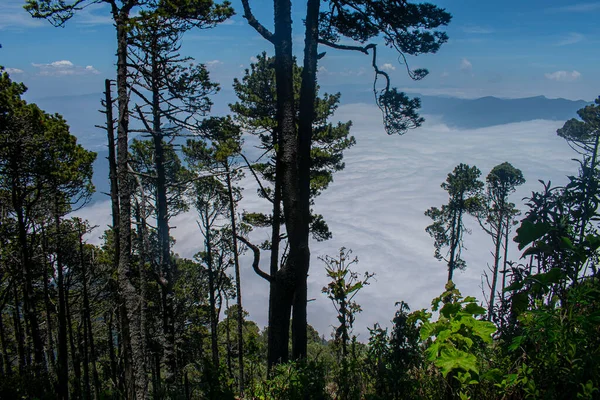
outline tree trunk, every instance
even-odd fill
[[[67,319],[67,310],[64,274],[62,260],[62,251],[61,247],[62,243],[60,220],[58,212],[58,200],[55,203],[55,222],[56,236],[55,240],[56,246],[56,260],[57,282],[59,302],[58,307],[58,375],[57,395],[60,400],[67,400],[69,397],[69,386],[68,347],[67,328],[68,330]]]
[[[453,219],[451,231],[450,257],[448,264],[448,282],[452,281],[454,268],[455,264],[456,249],[458,241],[457,238],[458,231],[457,222],[457,211],[453,209]]]
[[[227,356],[226,354],[227,366],[228,372],[231,379],[233,379],[232,361],[231,352],[232,354],[231,344],[230,321],[229,315],[227,315],[225,319],[226,341],[226,348]],[[230,311],[229,307],[228,296],[225,296],[226,306],[226,311]]]
[[[47,237],[45,231],[44,225],[41,226],[42,236],[42,251],[44,255],[43,277],[44,283],[44,296],[46,317],[48,350],[47,348],[47,359],[51,368],[54,373],[59,374],[56,369],[55,348],[53,337],[53,315],[56,311],[55,307],[54,310],[50,299],[49,288],[50,280],[48,274],[50,267],[47,263],[48,257]]]
[[[291,0],[274,0],[274,21],[275,27],[274,38],[277,105],[277,128],[280,135],[280,164],[282,196],[286,226],[290,248],[290,252],[285,265],[272,277],[270,309],[269,315],[268,362],[269,367],[288,360],[289,323],[296,277],[298,268],[305,264],[299,260],[303,254],[300,248],[301,240],[301,235],[298,231],[301,215],[300,200],[298,196],[298,167],[297,163],[298,143],[296,135],[296,126],[294,105],[293,74],[292,35]]]
[[[88,279],[87,272],[87,264],[84,257],[83,234],[80,226],[78,226],[79,234],[79,247],[80,261],[82,273],[83,299],[83,314],[84,336],[86,343],[86,351],[85,362],[91,364],[93,382],[94,384],[94,395],[95,399],[99,399],[99,392],[100,384],[96,364],[96,356],[94,339],[91,318],[91,309],[89,301]],[[89,382],[86,383],[86,388],[89,388]],[[89,345],[89,355],[87,353]]]
[[[229,164],[225,161],[227,187],[229,199],[229,206],[231,225],[234,263],[236,287],[237,315],[238,352],[239,374],[239,386],[240,396],[243,397],[244,389],[244,364],[243,341],[243,323],[244,323],[242,302],[241,285],[240,270],[238,248],[237,229],[236,206],[234,199]]]
[[[298,143],[298,168],[300,212],[300,219],[296,228],[298,232],[298,254],[296,284],[293,303],[292,338],[292,353],[293,359],[305,359],[307,355],[307,277],[310,261],[309,238],[310,212],[310,182],[311,150],[313,122],[315,117],[316,77],[318,57],[317,53],[318,41],[318,25],[320,0],[308,0],[307,7],[304,59],[300,97]]]
[[[206,261],[208,272],[210,317],[211,333],[211,345],[213,366],[217,371],[219,368],[219,357],[217,331],[218,321],[216,313],[215,285],[215,281],[213,267],[213,259],[211,239],[210,224],[208,213],[207,211],[205,216],[206,242],[205,241],[207,257],[206,255]]]
[[[24,346],[25,341],[23,328],[21,324],[21,319],[19,309],[19,301],[17,285],[14,285],[13,290],[14,299],[13,320],[15,339],[17,346],[18,358],[19,374],[22,375],[24,374],[26,364],[25,345]]]
[[[112,211],[113,254],[113,265],[118,271],[120,259],[120,231],[119,233],[120,220],[118,174],[116,157],[114,127],[113,118],[113,102],[111,94],[111,85],[110,80],[105,79],[105,90],[106,124],[108,140],[108,152],[110,191]],[[119,374],[114,343],[113,330],[113,312],[111,311],[107,319],[108,325],[108,331],[107,335],[111,368],[111,375],[114,387],[119,387],[121,382],[118,378]],[[126,313],[125,306],[120,293],[119,288],[115,292],[116,301],[121,314]],[[126,375],[130,376],[132,375],[129,357],[125,361]],[[125,330],[128,332],[128,326]]]
[[[492,281],[490,289],[490,295],[488,307],[488,321],[492,321],[492,317],[495,315],[494,310],[494,303],[500,262],[500,253],[502,241],[503,232],[502,219],[502,215],[498,219],[498,225],[496,231],[496,238],[493,237],[495,243],[494,258],[494,266],[492,272]]]
[[[19,238],[19,243],[21,252],[22,276],[24,280],[23,289],[23,304],[26,321],[29,325],[29,329],[31,333],[31,339],[33,343],[35,367],[34,368],[36,376],[41,376],[45,371],[45,358],[44,354],[43,343],[40,332],[36,309],[32,270],[33,266],[30,259],[30,254],[25,216],[23,212],[23,206],[18,199],[17,190],[13,187],[12,193],[13,201],[13,206],[16,212]]]
[[[110,374],[113,386],[116,388],[119,386],[118,378],[117,365],[117,361],[114,343],[113,328],[113,312],[109,311],[105,317],[106,322],[107,320],[107,345],[109,354],[110,364]]]
[[[72,367],[74,374],[73,390],[73,394],[75,399],[81,399],[81,363],[80,356],[79,352],[75,343],[75,336],[73,332],[73,326],[72,315],[70,307],[69,296],[69,291],[65,287],[65,307],[67,323],[67,329],[70,346],[71,354]]]
[[[142,338],[141,315],[141,307],[137,291],[133,283],[135,272],[131,264],[131,181],[128,175],[128,139],[129,121],[127,81],[127,37],[129,17],[128,10],[122,10],[115,18],[117,30],[117,91],[118,95],[117,156],[117,169],[119,189],[119,265],[118,270],[121,299],[124,305],[121,320],[122,327],[121,331],[124,354],[127,390],[128,398],[142,400],[147,397],[147,380],[144,356],[144,344]]]
[[[8,355],[8,344],[6,339],[4,326],[2,314],[3,314],[0,309],[0,341],[2,356],[2,375],[8,377],[12,375],[12,370],[10,361]]]

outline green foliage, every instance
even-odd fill
[[[471,167],[465,164],[459,164],[447,177],[446,181],[440,186],[448,192],[449,198],[448,204],[444,204],[441,208],[433,207],[426,211],[425,215],[431,218],[434,222],[425,229],[434,240],[435,251],[434,255],[437,259],[447,261],[450,281],[455,269],[464,269],[467,265],[461,257],[463,235],[466,230],[463,219],[463,214],[475,214],[481,209],[481,191],[484,185],[479,179],[481,172],[476,166]],[[446,255],[442,254],[442,249],[448,247]]]
[[[474,297],[463,297],[453,283],[449,281],[443,294],[432,301],[432,311],[439,311],[439,318],[434,323],[430,321],[432,314],[423,310],[413,313],[412,318],[422,321],[420,332],[421,338],[426,344],[425,353],[428,361],[435,365],[447,381],[449,390],[462,396],[467,395],[470,386],[480,384],[484,367],[482,357],[484,346],[492,344],[492,336],[496,331],[496,327],[493,323],[476,318],[483,316],[487,311],[477,303]]]
[[[600,366],[597,361],[600,357],[600,340],[598,334],[600,330],[600,284],[597,278],[592,278],[568,290],[565,303],[561,306],[555,304],[543,305],[522,312],[518,317],[520,334],[514,337],[508,348],[512,356],[518,363],[514,385],[516,389],[525,392],[530,398],[563,398],[568,393],[570,398],[596,398],[600,387]]]
[[[357,257],[351,258],[352,251],[341,247],[338,258],[327,256],[320,258],[326,265],[325,269],[328,277],[332,280],[322,290],[332,302],[338,314],[337,318],[339,323],[333,334],[339,366],[335,374],[334,380],[337,385],[337,391],[340,399],[344,400],[353,399],[358,399],[362,393],[360,374],[362,366],[361,360],[357,353],[357,343],[356,338],[352,333],[353,326],[356,314],[362,311],[360,305],[353,300],[358,293],[369,281],[374,275],[367,272],[361,278],[357,272],[350,270],[358,261]]]
[[[260,138],[260,147],[264,152],[263,158],[268,155],[264,161],[253,163],[252,168],[264,182],[258,191],[259,197],[268,197],[272,202],[274,198],[274,186],[276,178],[278,145],[279,140],[275,131],[276,123],[276,95],[274,59],[263,53],[257,56],[257,61],[246,70],[242,80],[234,79],[234,89],[239,101],[230,105],[236,121],[246,131]],[[331,95],[326,93],[315,97],[315,115],[312,132],[310,181],[311,199],[313,199],[324,191],[333,180],[333,174],[344,169],[343,152],[355,144],[355,139],[350,134],[351,122],[333,124],[329,120],[339,105],[340,93]],[[311,232],[316,240],[325,240],[332,237],[328,227],[321,215],[312,215],[310,225]],[[293,71],[294,94],[296,105],[295,109],[299,110],[300,89],[302,68],[294,64]],[[265,226],[262,222],[271,220],[270,214],[259,218],[249,218],[246,222],[253,224],[257,223],[256,227]]]
[[[423,359],[420,344],[420,334],[414,318],[410,318],[408,313],[409,309],[407,303],[401,302],[395,305],[399,307],[392,322],[392,332],[389,336],[387,329],[382,329],[377,323],[373,328],[369,328],[370,336],[368,346],[366,363],[368,374],[371,379],[371,388],[369,395],[371,399],[387,399],[394,400],[416,398],[418,382],[413,376],[415,369],[421,367]]]
[[[330,398],[326,391],[325,370],[323,364],[317,361],[310,361],[305,363],[301,362],[290,362],[275,366],[269,378],[255,386],[250,395],[254,398],[264,400],[324,400]]]
[[[397,51],[406,65],[409,76],[415,80],[423,79],[429,72],[425,69],[411,70],[405,55],[417,55],[427,53],[435,53],[448,39],[446,33],[436,30],[450,22],[452,16],[443,9],[429,3],[412,4],[406,1],[400,2],[374,2],[367,0],[334,0],[329,3],[329,7],[322,9],[319,18],[319,38],[335,47],[339,46],[349,50],[357,50],[369,55],[369,50],[373,51],[373,65],[375,69],[376,79],[382,77],[385,81],[384,89],[378,90],[375,80],[374,87],[377,103],[383,114],[385,128],[388,134],[403,134],[409,129],[419,127],[424,120],[418,116],[417,110],[420,106],[420,99],[409,99],[405,94],[390,86],[390,78],[388,74],[377,67],[376,44],[370,43],[363,47],[339,45],[344,37],[363,44],[378,37],[382,38],[385,45]]]
[[[329,284],[321,290],[332,302],[338,314],[337,320],[340,324],[336,329],[334,335],[335,340],[342,346],[342,357],[347,357],[347,347],[350,341],[352,329],[356,314],[362,311],[359,304],[353,300],[356,295],[364,286],[369,284],[369,280],[375,275],[364,272],[364,277],[360,278],[358,273],[350,269],[353,265],[358,263],[358,257],[351,258],[352,251],[341,247],[338,258],[327,256],[320,258],[326,265],[325,268],[327,275],[331,280]]]

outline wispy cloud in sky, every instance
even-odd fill
[[[387,71],[392,71],[396,69],[396,68],[393,64],[389,63],[384,63],[381,67],[382,70]]]
[[[19,74],[23,74],[24,72],[23,70],[16,68],[5,68],[5,70],[8,74],[12,75]]]
[[[32,63],[31,65],[38,70],[37,74],[41,76],[66,76],[95,74],[99,74],[99,71],[91,65],[85,66],[78,66],[68,60],[61,60],[48,63]]]
[[[546,10],[549,12],[589,12],[591,11],[600,10],[600,2],[589,2],[585,3],[577,3],[566,6],[553,7]]]
[[[44,24],[44,21],[33,19],[28,12],[23,9],[23,1],[7,0],[2,0],[0,3],[0,30],[6,30],[10,29],[17,30],[41,26]]]
[[[463,58],[460,63],[459,69],[463,72],[472,75],[473,71],[473,67],[471,62],[468,59],[464,58]]]
[[[585,36],[579,33],[573,32],[571,32],[557,42],[556,43],[557,46],[565,46],[575,44],[580,42],[584,40]]]
[[[469,34],[490,34],[495,32],[492,28],[484,26],[472,25],[467,25],[462,27],[462,31]]]
[[[557,71],[550,73],[546,73],[545,76],[547,79],[559,82],[572,82],[577,80],[581,78],[582,74],[575,70],[571,71],[567,71],[561,70],[562,71]]]
[[[219,60],[215,59],[216,60],[212,60],[204,62],[207,68],[214,68],[223,64],[223,62]]]

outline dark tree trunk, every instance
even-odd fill
[[[47,237],[45,233],[44,225],[41,226],[42,234],[42,250],[44,254],[44,266],[43,270],[44,290],[45,310],[46,314],[47,336],[48,347],[47,352],[47,358],[50,366],[53,372],[57,373],[56,369],[55,348],[53,336],[54,335],[53,328],[53,316],[56,312],[56,310],[53,306],[50,300],[49,288],[50,280],[48,275],[48,271],[51,266],[47,264],[48,246]]]
[[[294,105],[293,74],[292,35],[291,0],[274,0],[274,21],[275,27],[274,38],[277,105],[277,128],[280,135],[280,164],[282,196],[286,226],[290,250],[286,263],[272,278],[269,316],[268,349],[268,363],[269,367],[288,360],[289,323],[297,268],[303,265],[299,259],[302,254],[298,246],[301,242],[297,224],[301,218],[301,212],[298,195],[298,167],[297,162],[298,144],[296,136],[296,126]]]
[[[89,299],[87,264],[84,257],[83,234],[79,226],[79,247],[80,261],[82,273],[83,299],[83,310],[82,315],[84,330],[85,349],[86,353],[84,359],[85,365],[91,365],[94,388],[94,396],[97,400],[99,397],[99,393],[100,383],[96,365],[96,353],[91,318],[91,309]],[[89,377],[85,387],[89,390]]]
[[[238,355],[239,371],[239,386],[240,396],[243,397],[244,387],[244,364],[243,341],[243,313],[241,287],[240,268],[239,262],[237,230],[236,205],[234,199],[233,190],[229,166],[226,161],[225,166],[227,175],[226,176],[229,201],[230,214],[232,234],[233,250],[235,274],[236,288],[237,312]]]
[[[113,312],[111,311],[105,315],[105,319],[107,322],[107,345],[109,354],[110,364],[110,374],[113,386],[117,388],[119,384],[118,379],[118,371],[117,360],[114,343],[113,328]]]
[[[158,54],[157,34],[152,36],[151,53],[152,64],[151,68],[152,96],[152,135],[154,146],[154,158],[156,174],[156,197],[157,231],[159,250],[159,263],[164,283],[161,287],[163,307],[164,360],[167,368],[165,380],[169,384],[173,384],[176,379],[177,368],[175,343],[174,322],[172,298],[173,298],[173,274],[170,253],[168,207],[167,198],[167,183],[165,170],[164,145],[161,123],[160,94],[160,76]]]
[[[64,274],[62,259],[61,238],[61,231],[60,220],[58,212],[58,202],[56,202],[55,207],[56,250],[56,260],[57,282],[59,302],[58,307],[58,375],[57,395],[60,400],[67,400],[69,397],[69,391],[68,342],[67,331],[68,327],[67,322],[67,304]]]
[[[206,238],[206,248],[207,256],[206,260],[208,272],[210,317],[211,331],[211,341],[212,359],[214,368],[218,371],[219,365],[219,357],[217,331],[218,321],[216,311],[216,303],[215,292],[216,288],[213,267],[213,259],[211,239],[210,223],[208,214],[208,210],[205,216]]]
[[[231,355],[232,351],[231,346],[230,320],[230,319],[228,315],[225,320],[226,338],[226,344],[227,358],[226,356],[227,363],[227,367],[230,378],[234,379],[233,378],[232,363],[232,359]],[[226,303],[226,310],[229,310],[229,306],[228,297],[225,297]]]
[[[31,334],[31,339],[33,343],[35,367],[35,374],[39,376],[43,375],[45,371],[45,359],[43,346],[36,309],[35,298],[33,283],[33,266],[30,259],[30,253],[27,235],[27,229],[25,216],[23,212],[23,206],[18,200],[17,190],[13,186],[13,205],[17,215],[17,220],[19,239],[19,243],[21,252],[22,274],[24,280],[23,291],[23,300],[24,312]]]
[[[500,264],[502,239],[504,231],[503,225],[504,217],[501,213],[505,212],[505,202],[503,197],[500,204],[500,208],[498,212],[497,224],[496,228],[495,237],[492,235],[495,247],[494,252],[494,265],[492,273],[492,281],[490,289],[490,294],[488,312],[488,320],[491,322],[495,314],[494,307],[499,269]],[[493,227],[491,231],[493,232]]]
[[[8,345],[5,332],[2,314],[3,314],[0,309],[0,344],[2,348],[1,350],[2,354],[2,375],[8,376],[12,376],[12,370],[10,361],[8,355]]]
[[[65,300],[67,324],[68,328],[67,330],[69,339],[71,354],[72,367],[74,374],[73,390],[73,394],[75,399],[80,399],[82,394],[81,391],[81,383],[82,379],[81,372],[81,363],[80,354],[77,348],[76,344],[75,335],[73,331],[73,326],[72,315],[70,307],[69,295],[69,291],[65,287]],[[80,337],[79,333],[77,337]]]
[[[14,285],[13,290],[14,301],[13,318],[14,332],[15,336],[15,340],[17,344],[18,360],[19,372],[21,375],[24,373],[26,364],[25,343],[24,331],[21,323],[21,319],[19,309],[19,301],[17,285]]]
[[[310,211],[310,175],[311,159],[312,127],[315,116],[316,78],[318,57],[317,53],[318,41],[318,24],[320,0],[307,0],[307,10],[304,57],[300,98],[298,129],[298,164],[300,219],[297,223],[298,237],[298,254],[296,284],[293,303],[292,336],[292,355],[294,359],[305,359],[307,355],[307,276],[310,262],[309,239]]]
[[[144,356],[144,345],[142,338],[141,313],[141,306],[137,291],[133,283],[137,271],[132,268],[131,259],[131,180],[128,174],[128,143],[129,121],[127,78],[127,39],[129,16],[129,9],[122,9],[118,14],[114,16],[117,30],[117,87],[118,99],[117,150],[117,172],[119,187],[119,264],[118,271],[121,300],[124,305],[121,315],[121,332],[123,344],[127,391],[128,398],[142,400],[146,398],[147,386],[147,380]]]
[[[108,155],[109,169],[110,191],[112,214],[113,252],[113,266],[118,270],[120,258],[120,217],[118,175],[115,145],[115,137],[113,115],[113,101],[111,93],[111,84],[108,78],[105,82],[105,90],[106,124],[108,140]],[[114,386],[119,387],[121,383],[119,377],[113,332],[113,312],[111,311],[107,318],[108,326],[107,338],[111,367],[111,375]],[[114,291],[120,314],[122,314],[126,312],[124,303],[121,298],[121,294],[118,289]],[[132,376],[130,362],[127,358],[125,362],[127,374]],[[127,332],[129,327],[125,327]]]

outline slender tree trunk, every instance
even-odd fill
[[[91,309],[89,299],[87,264],[84,257],[83,233],[78,225],[80,262],[82,273],[83,299],[83,314],[84,336],[86,343],[86,353],[89,345],[89,354],[86,354],[85,361],[91,365],[94,388],[94,395],[95,399],[99,399],[99,393],[100,383],[96,365],[96,355],[93,330],[91,320]],[[88,381],[87,385],[86,387],[90,386]]]
[[[27,234],[26,220],[23,211],[23,207],[18,200],[17,190],[13,188],[12,192],[14,209],[16,209],[20,250],[21,250],[22,275],[24,280],[23,297],[24,314],[30,330],[34,350],[35,372],[37,376],[43,375],[45,371],[45,359],[43,346],[36,309],[35,295],[34,292],[32,270],[33,266],[30,259],[29,244]]]
[[[496,293],[496,289],[498,277],[499,268],[500,264],[500,255],[502,240],[503,233],[502,216],[499,216],[497,224],[498,224],[495,234],[494,242],[495,246],[494,255],[494,265],[492,273],[492,281],[490,289],[490,295],[488,309],[488,319],[490,322],[495,314],[494,308],[494,304]]]
[[[8,355],[8,343],[7,343],[3,320],[3,310],[0,310],[0,338],[2,365],[2,375],[8,377],[12,375],[12,370],[10,361]]]
[[[154,146],[154,159],[156,174],[156,195],[157,229],[159,252],[159,263],[165,283],[162,287],[163,312],[164,358],[167,371],[165,380],[169,385],[175,382],[177,373],[173,308],[173,267],[170,254],[168,205],[167,200],[167,184],[165,168],[164,143],[161,122],[160,95],[160,67],[158,59],[158,35],[152,35],[151,52],[152,65],[151,69],[152,95],[152,135]]]
[[[281,224],[281,183],[282,179],[281,166],[280,136],[279,129],[275,129],[273,133],[273,142],[276,150],[275,165],[275,177],[273,201],[273,217],[271,238],[270,273],[270,277],[276,277],[279,269],[279,252],[281,240],[280,236]],[[277,295],[277,284],[273,278],[270,282],[269,301],[269,320],[271,322],[272,310],[279,306],[280,300]],[[272,327],[269,321],[268,343],[268,354],[271,355],[272,337],[270,331]],[[268,374],[270,374],[271,368],[276,362],[268,356]]]
[[[298,142],[298,168],[300,212],[300,219],[297,227],[299,234],[296,286],[293,303],[292,335],[292,353],[293,359],[305,359],[307,355],[307,278],[310,260],[309,240],[310,210],[310,181],[311,151],[313,122],[315,117],[316,77],[318,57],[317,53],[318,41],[318,25],[320,0],[308,0],[307,7],[304,59],[300,96]]]
[[[83,326],[83,330],[82,343],[80,341],[80,353],[83,357],[83,398],[87,400],[91,398],[91,389],[89,367],[90,359],[89,355],[88,332],[85,313],[86,312],[85,307],[81,310],[80,317],[80,326]]]
[[[21,319],[19,309],[19,304],[18,289],[16,283],[13,288],[14,303],[13,316],[13,322],[14,328],[15,340],[17,344],[18,360],[19,374],[22,375],[24,374],[26,364],[25,345],[25,340],[23,328],[21,324]]]
[[[230,378],[233,379],[232,360],[231,354],[232,352],[231,340],[230,325],[230,319],[228,314],[225,319],[226,341],[226,348],[227,354],[226,358],[227,362],[227,367]],[[226,310],[229,311],[229,305],[228,298],[229,297],[225,296],[226,306]]]
[[[304,251],[300,247],[302,242],[298,223],[301,219],[300,199],[298,197],[298,167],[297,162],[298,146],[294,105],[293,74],[291,0],[274,0],[274,12],[275,30],[274,34],[275,50],[275,63],[277,106],[277,123],[281,141],[280,147],[282,194],[288,238],[290,250],[286,263],[273,277],[271,288],[272,301],[270,305],[269,317],[268,362],[269,367],[288,360],[289,323],[296,280],[297,270],[306,264],[301,261]]]
[[[506,287],[506,279],[508,264],[508,254],[509,238],[510,232],[511,214],[506,215],[506,221],[504,239],[504,254],[503,261],[502,284],[502,289],[501,296],[503,303],[505,299],[505,294],[504,290]]]
[[[114,343],[113,328],[113,312],[109,311],[105,317],[106,322],[107,320],[107,345],[109,354],[110,364],[110,372],[112,383],[114,388],[118,388],[119,384],[118,377],[118,371],[117,361]]]
[[[210,317],[211,331],[211,341],[212,359],[214,368],[218,371],[219,365],[219,357],[217,331],[218,321],[216,311],[215,284],[215,280],[213,268],[213,259],[209,215],[208,217],[208,211],[205,216],[206,242],[205,241],[207,255],[206,261],[208,270],[209,292]]]
[[[237,231],[236,204],[233,193],[233,189],[231,179],[231,173],[228,162],[225,162],[227,188],[228,190],[230,215],[232,234],[233,253],[234,261],[236,288],[237,314],[238,353],[239,373],[239,386],[240,396],[243,397],[244,389],[244,364],[243,323],[244,323],[242,302],[241,285],[240,270]]]
[[[58,307],[58,377],[57,394],[59,399],[66,400],[69,398],[69,371],[68,360],[67,313],[64,273],[62,259],[62,243],[58,201],[56,201],[55,206],[56,254],[56,260],[57,282],[59,302]]]
[[[110,191],[112,214],[113,252],[113,262],[114,267],[118,272],[120,257],[120,232],[119,234],[120,220],[119,193],[117,162],[116,158],[114,125],[113,114],[113,102],[111,92],[111,85],[110,80],[105,79],[105,88],[106,125],[108,140],[108,153],[109,171]],[[121,382],[119,377],[113,333],[113,310],[108,316],[107,337],[111,367],[111,376],[115,387],[120,387]],[[125,306],[118,288],[114,291],[120,314],[126,313]],[[125,374],[132,375],[131,370],[130,361],[126,358],[125,362],[127,373]],[[128,332],[128,327],[121,326],[124,330]],[[122,281],[119,278],[118,282]]]
[[[129,18],[128,9],[119,12],[115,17],[117,32],[117,91],[118,95],[117,156],[117,174],[119,186],[119,265],[118,270],[121,299],[124,305],[121,317],[121,332],[123,344],[126,378],[128,398],[142,400],[147,397],[147,380],[144,356],[144,344],[142,339],[141,312],[141,306],[137,291],[133,283],[137,271],[132,268],[131,259],[131,180],[128,174],[128,143],[129,121],[127,79],[127,37]]]
[[[48,274],[50,267],[47,263],[48,256],[47,238],[44,225],[41,226],[42,236],[42,250],[44,254],[44,266],[43,270],[44,290],[45,310],[46,314],[47,336],[48,347],[47,352],[47,359],[53,372],[57,374],[55,354],[55,348],[53,336],[53,314],[56,313],[56,309],[52,306],[50,299],[49,288],[50,280]]]
[[[453,218],[451,232],[451,240],[450,253],[450,257],[448,265],[448,282],[452,281],[455,264],[456,251],[458,242],[457,236],[459,231],[459,227],[457,225],[457,211],[453,209]]]
[[[81,361],[79,352],[75,343],[75,335],[73,332],[73,326],[72,315],[70,307],[69,295],[69,291],[65,287],[65,306],[66,316],[68,328],[68,335],[70,346],[71,354],[72,368],[74,373],[73,392],[73,397],[76,399],[80,399],[82,394],[81,389],[82,376],[81,375]]]

